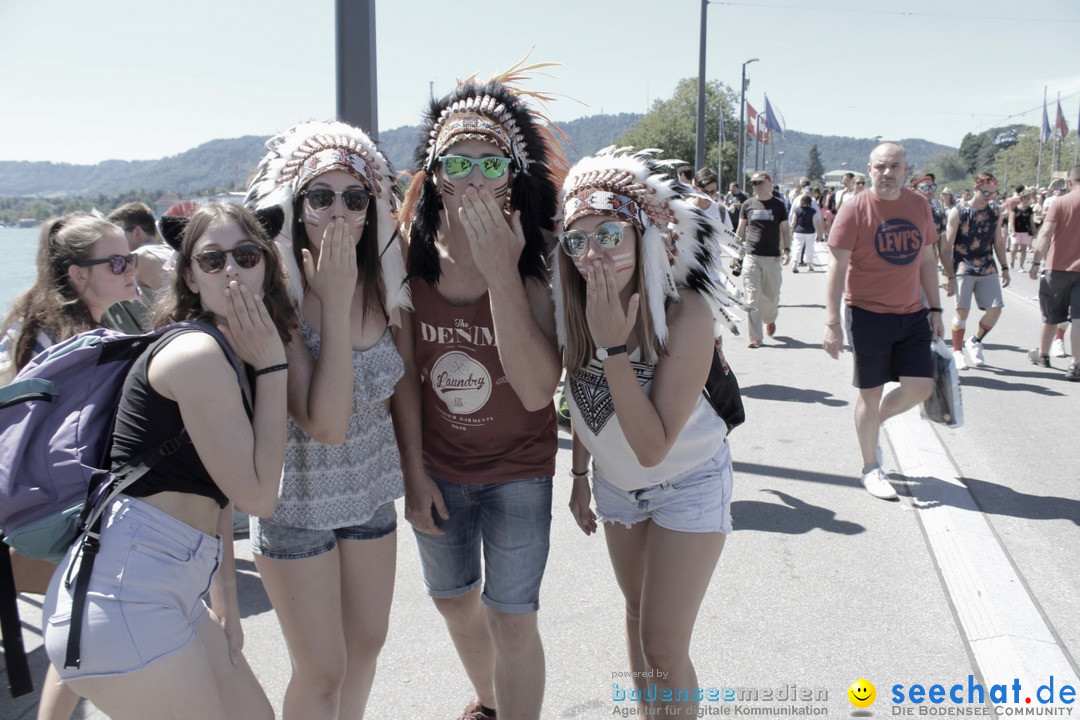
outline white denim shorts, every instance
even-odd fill
[[[64,668],[75,585],[74,579],[67,588],[64,581],[75,545],[54,574],[43,605],[45,652],[63,680],[127,674],[180,650],[192,642],[209,613],[204,598],[222,555],[221,541],[140,500],[120,494],[103,518],[100,550],[92,568],[81,632],[81,668]]]
[[[624,490],[597,476],[593,478],[593,493],[597,514],[602,522],[618,522],[628,527],[647,519],[669,530],[694,533],[715,532],[727,534],[732,532],[731,506],[733,475],[729,443],[725,440],[716,455],[681,475],[656,485],[633,491]]]

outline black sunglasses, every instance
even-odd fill
[[[105,258],[76,260],[72,264],[82,267],[86,267],[109,263],[111,271],[114,275],[123,275],[129,266],[134,269],[137,268],[138,258],[134,253],[127,255],[111,255]]]
[[[341,195],[345,208],[352,212],[366,212],[371,196],[366,190],[358,188],[350,188],[339,193],[327,188],[316,188],[303,191],[301,195],[305,197],[310,207],[314,210],[325,210],[332,205],[336,196]]]
[[[264,251],[262,247],[255,244],[242,244],[230,250],[215,250],[205,251],[192,256],[204,273],[212,274],[220,271],[225,267],[227,256],[231,254],[237,265],[243,269],[251,269],[260,263]]]

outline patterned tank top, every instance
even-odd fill
[[[370,519],[379,507],[405,495],[399,453],[387,403],[405,370],[388,328],[371,348],[353,351],[355,379],[353,407],[344,444],[328,445],[312,439],[289,417],[287,424],[286,457],[277,506],[270,519],[275,522],[308,529],[332,529],[361,524]],[[315,358],[319,356],[320,334],[303,319],[301,327],[303,341]]]

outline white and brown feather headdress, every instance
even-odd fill
[[[720,253],[732,253],[731,247],[738,248],[737,238],[716,220],[707,216],[690,201],[688,189],[667,174],[680,162],[656,159],[659,149],[639,150],[611,146],[581,160],[570,169],[559,196],[563,228],[584,215],[612,215],[633,223],[641,234],[641,262],[644,271],[645,299],[657,340],[663,346],[667,340],[666,302],[680,300],[680,292],[688,291],[700,294],[712,309],[716,334],[725,326],[734,334],[738,334],[734,311],[748,308],[735,285],[727,276],[720,259]],[[554,263],[553,286],[558,337],[561,346],[565,345],[565,323],[559,263]]]
[[[284,228],[289,229],[293,224],[293,209],[297,196],[312,179],[327,171],[338,169],[357,177],[370,193],[376,206],[378,234],[378,253],[385,292],[385,310],[389,314],[398,309],[411,307],[408,288],[405,282],[405,267],[401,249],[396,241],[396,219],[397,199],[393,172],[388,161],[366,134],[354,126],[335,121],[301,123],[267,141],[267,153],[260,162],[249,185],[245,203],[249,208],[260,209],[275,205],[280,206],[285,216]],[[298,300],[301,295],[300,272],[291,253],[282,248],[290,281],[290,288]]]

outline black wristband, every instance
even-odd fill
[[[572,469],[571,470],[572,475],[576,478],[580,477],[584,477],[588,475],[590,471],[586,470],[581,472],[580,473]]]
[[[943,313],[943,309],[940,307],[928,307],[928,311],[931,312]]]
[[[289,366],[287,362],[282,364],[273,365],[254,371],[254,375],[256,377],[280,371],[287,370]]]

